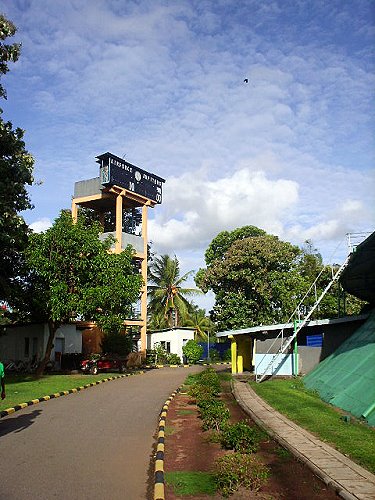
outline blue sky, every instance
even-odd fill
[[[46,228],[62,209],[70,206],[74,182],[99,175],[94,156],[109,151],[166,179],[163,204],[150,211],[149,235],[157,252],[178,255],[184,271],[202,267],[205,248],[217,233],[251,223],[298,245],[310,237],[327,261],[341,262],[346,254],[345,233],[374,230],[375,88],[375,5],[373,1],[316,1],[219,0],[215,1],[107,0],[3,0],[0,10],[19,27],[15,40],[23,42],[22,56],[2,80],[9,97],[2,105],[5,117],[26,130],[25,143],[35,158],[35,178],[44,182],[30,190],[35,209],[23,215],[35,230]]]

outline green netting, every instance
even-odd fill
[[[367,321],[347,340],[332,354],[324,360],[312,371],[303,378],[306,387],[317,391],[322,399],[331,404],[351,413],[359,418],[375,403],[375,310],[373,310]],[[366,419],[371,426],[375,426],[375,406]]]

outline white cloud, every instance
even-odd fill
[[[44,217],[30,224],[29,226],[34,232],[39,233],[43,232],[50,228],[52,225],[52,221],[48,218]]]
[[[165,206],[163,211],[157,206],[154,220],[150,220],[149,229],[150,239],[154,242],[155,247],[164,251],[171,249],[201,248],[208,244],[217,233],[223,230],[231,230],[244,225],[254,225],[259,226],[272,233],[279,234],[283,231],[283,218],[286,214],[296,203],[298,199],[298,186],[295,182],[283,179],[273,180],[268,179],[264,172],[256,171],[243,167],[227,177],[223,177],[213,181],[207,180],[205,174],[199,171],[186,173],[179,177],[174,177],[168,180],[165,188],[164,201]]]
[[[35,209],[27,215],[28,220],[54,219],[62,208],[69,207],[75,181],[98,175],[95,155],[110,151],[166,179],[163,204],[151,212],[150,236],[164,253],[178,252],[189,268],[189,252],[199,268],[207,244],[218,232],[247,224],[257,225],[295,243],[311,238],[323,254],[349,231],[369,229],[375,225],[373,168],[375,157],[375,137],[373,49],[374,34],[368,5],[358,0],[350,2],[318,2],[310,19],[306,21],[307,1],[293,2],[276,0],[269,4],[257,1],[217,2],[146,0],[119,2],[115,0],[77,0],[25,2],[4,1],[4,11],[18,26],[18,40],[23,42],[22,57],[6,76],[8,101],[3,103],[7,117],[26,130],[25,142],[35,156],[37,176],[45,180],[44,186],[30,189]]]

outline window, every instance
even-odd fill
[[[171,342],[170,344],[170,342],[166,342],[166,346],[165,348],[167,352],[168,353],[170,353],[171,352],[170,347]]]

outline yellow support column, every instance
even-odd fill
[[[78,222],[77,221],[78,215],[78,207],[73,198],[72,203],[72,210],[71,208],[72,214],[72,218],[74,223]]]
[[[228,337],[231,341],[231,368],[232,374],[236,374],[237,372],[237,344],[235,339],[233,336],[233,335],[228,336]]]
[[[121,193],[117,196],[116,201],[116,236],[115,253],[121,253],[122,249],[122,205],[123,207],[122,193]]]
[[[147,242],[148,244],[147,235],[148,209],[148,205],[146,204],[142,206],[142,224],[143,250],[143,258],[141,264],[141,268],[142,276],[144,284],[142,288],[141,295],[141,318],[142,322],[141,329],[141,351],[145,352],[147,347],[146,342],[147,320],[147,249]]]

